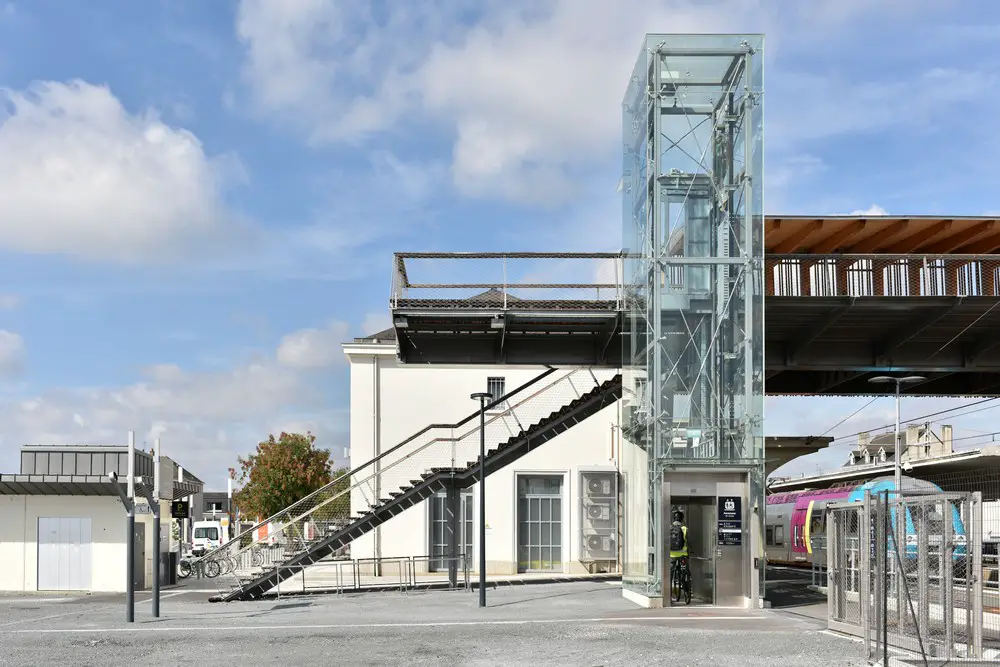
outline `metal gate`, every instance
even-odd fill
[[[904,489],[902,493],[894,491],[867,492],[862,502],[828,506],[828,548],[829,604],[828,628],[863,637],[869,658],[887,664],[890,647],[917,652],[926,657],[949,658],[983,658],[982,506],[980,493],[952,493]]]

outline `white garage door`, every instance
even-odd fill
[[[92,557],[91,518],[57,518],[39,517],[38,522],[38,560],[37,564],[38,582],[38,590],[43,591],[48,590],[89,591],[91,587]]]

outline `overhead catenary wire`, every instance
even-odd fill
[[[842,419],[822,433],[820,437],[827,435],[831,431],[846,422],[871,405],[882,396],[876,396],[870,401],[860,408],[859,408],[849,415]]]
[[[925,420],[931,417],[954,413],[974,406],[997,401],[1000,397],[991,397],[967,404],[930,413],[916,417],[901,419],[901,422],[911,422]],[[874,427],[857,432],[836,437],[830,444],[838,443],[843,440],[856,437],[863,434],[884,429],[893,428],[895,424],[886,424],[886,425]],[[992,409],[1000,407],[1000,404],[993,405],[985,409]]]

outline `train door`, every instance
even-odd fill
[[[791,534],[790,540],[791,546],[791,559],[794,561],[804,561],[808,559],[807,538],[807,515],[810,501],[806,498],[799,498],[796,502],[794,509],[792,510],[790,526]]]

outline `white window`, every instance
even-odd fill
[[[491,394],[490,403],[500,400],[505,394],[505,377],[489,377],[487,380],[487,392]],[[506,406],[502,404],[497,404],[494,409],[501,409]]]

